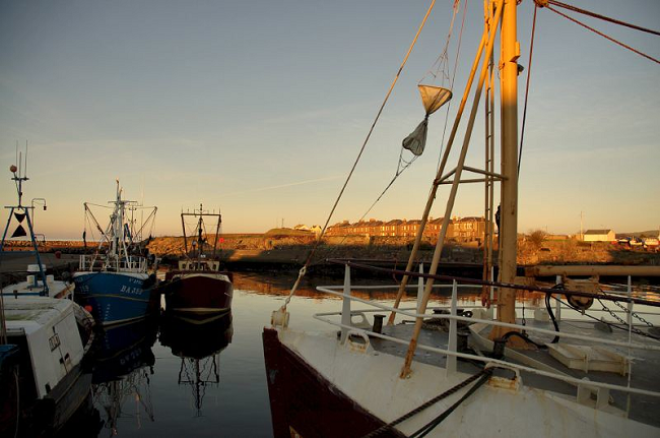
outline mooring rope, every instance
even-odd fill
[[[480,382],[475,385],[457,402],[421,429],[414,433],[411,437],[416,436],[425,436],[419,434],[428,429],[426,433],[436,426],[450,414],[470,395],[479,387],[489,379],[493,372],[493,368],[488,368],[482,370],[451,388],[426,402],[395,420],[385,425],[362,437],[363,438],[372,438],[383,434],[391,430],[397,425],[409,419],[440,401],[456,393],[476,380],[481,379]]]
[[[302,278],[306,273],[307,268],[320,244],[333,215],[354,172],[360,160],[378,121],[401,74],[424,26],[434,7],[436,0],[432,0],[430,5],[419,27],[397,72],[371,126],[347,177],[332,208],[317,240],[304,265],[299,271],[299,275],[294,284],[281,309],[285,309],[299,285]]]

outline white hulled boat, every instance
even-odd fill
[[[565,266],[531,269],[522,278],[517,266],[518,162],[517,83],[520,49],[516,34],[517,0],[485,1],[485,29],[452,132],[433,184],[406,270],[387,269],[352,260],[334,260],[345,266],[345,282],[339,286],[318,286],[318,291],[339,296],[344,300],[341,311],[313,315],[316,319],[331,324],[326,332],[311,332],[295,328],[295,315],[289,315],[286,307],[305,271],[305,267],[283,307],[272,315],[271,326],[264,329],[263,341],[275,436],[328,437],[398,436],[471,437],[491,436],[514,437],[540,436],[654,437],[660,435],[660,421],[656,414],[660,405],[660,334],[654,324],[660,321],[658,290],[635,291],[632,277],[655,278],[660,276],[660,266],[621,267]],[[478,280],[439,275],[437,271],[459,184],[478,181],[486,184],[485,278]],[[429,273],[415,271],[416,256],[438,185],[452,184]],[[356,290],[388,289],[388,286],[353,286],[355,270],[403,276],[402,284],[390,286],[398,295],[393,306],[351,295]],[[486,99],[486,158],[484,170],[464,165],[482,91]],[[446,168],[462,113],[480,62],[479,79],[459,159],[454,170]],[[501,153],[494,151],[495,74],[500,80]],[[466,286],[483,290],[484,305],[459,306],[458,292]],[[419,278],[415,307],[399,308],[410,278]],[[429,308],[429,297],[441,288],[451,289],[451,306]],[[622,289],[600,285],[597,279],[609,276],[628,278],[628,285]],[[403,144],[424,143],[426,132],[422,124]],[[531,307],[515,300],[526,292],[545,298]],[[380,329],[381,316],[368,323],[373,312],[390,313],[388,324]],[[500,210],[494,215],[494,184],[500,183]],[[495,241],[499,245],[498,276],[494,276],[493,250]],[[501,45],[499,62],[493,57],[497,34]],[[544,287],[536,278],[549,278],[556,281]],[[500,156],[501,172],[494,171],[494,158]],[[428,119],[430,97],[423,94]],[[477,174],[477,180],[465,177],[463,171]],[[498,222],[499,242],[495,237],[493,223]],[[430,103],[444,99],[439,92]],[[496,314],[488,306],[496,303]]]

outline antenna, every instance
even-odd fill
[[[25,167],[24,173],[24,177],[27,177],[27,166],[28,148],[28,140],[26,140],[25,157],[24,165]]]

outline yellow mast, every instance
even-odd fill
[[[517,79],[519,71],[517,61],[520,55],[520,46],[517,40],[517,0],[505,0],[501,24],[501,56],[499,66],[500,71],[501,103],[501,173],[503,177],[501,184],[501,202],[499,238],[499,281],[505,283],[513,283],[516,277],[517,263],[517,245],[518,173],[517,168],[518,162],[517,149],[518,145],[517,98]],[[509,323],[515,323],[515,290],[503,288],[499,290],[497,308],[497,321]],[[493,337],[498,337],[512,329],[497,326],[494,330]]]

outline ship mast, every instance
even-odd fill
[[[520,46],[517,40],[517,0],[505,0],[501,24],[500,92],[501,96],[501,171],[503,178],[501,185],[501,202],[499,236],[499,282],[504,283],[514,283],[517,269],[517,223],[518,201],[518,158],[517,83],[519,71],[517,60],[520,55]],[[502,288],[498,292],[497,309],[497,321],[515,324],[515,290]],[[493,337],[499,337],[511,329],[503,327],[495,327]]]
[[[516,275],[517,215],[517,78],[519,71],[517,60],[520,54],[520,49],[516,37],[516,14],[517,0],[486,0],[487,10],[496,11],[486,13],[487,26],[475,59],[470,78],[461,105],[461,109],[471,87],[472,74],[476,72],[480,57],[485,53],[485,61],[481,68],[478,85],[475,91],[473,104],[457,167],[446,175],[442,177],[445,161],[453,143],[455,131],[460,121],[461,110],[458,114],[441,164],[434,185],[447,184],[450,177],[453,179],[444,217],[429,272],[431,276],[436,274],[459,185],[470,180],[462,180],[463,170],[475,171],[486,176],[485,182],[490,178],[501,181],[501,212],[499,258],[499,282],[513,283]],[[501,140],[502,146],[501,157],[501,174],[475,170],[464,165],[468,149],[480,98],[489,69],[489,62],[493,49],[498,25],[501,25],[499,75],[501,79]],[[515,323],[515,291],[508,289],[499,289],[497,320],[509,323]],[[423,322],[423,317],[417,317],[400,377],[405,378],[410,374],[412,361]],[[425,313],[435,279],[430,277],[426,281],[418,312]],[[510,330],[503,331],[497,328],[490,335],[497,339]],[[432,190],[425,214],[430,210],[429,206],[433,200],[436,191]],[[421,226],[417,236],[416,245],[422,237]]]

